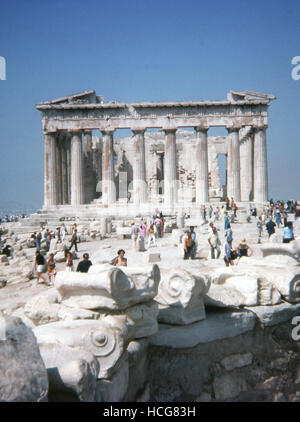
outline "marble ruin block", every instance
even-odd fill
[[[127,336],[127,327],[125,319],[117,319],[112,326],[112,321],[91,320],[61,321],[39,326],[33,330],[39,345],[52,344],[59,344],[75,348],[81,348],[90,352],[98,360],[100,368],[97,378],[108,378],[117,368],[117,364],[128,344],[129,340]]]
[[[201,320],[205,318],[205,311],[203,299],[209,288],[210,284],[207,278],[199,274],[195,275],[187,271],[179,269],[175,269],[173,270],[161,270],[161,280],[158,289],[158,293],[155,299],[159,305],[158,321],[170,324],[189,324]]]
[[[149,266],[144,268],[126,267],[119,268],[106,264],[92,266],[88,273],[79,273],[59,272],[56,277],[55,286],[61,297],[62,303],[68,306],[94,310],[123,310],[131,306],[151,300],[157,293],[158,284],[160,279],[160,271],[157,265]]]
[[[221,268],[214,271],[211,275],[212,284],[206,296],[205,301],[207,305],[222,307],[231,306],[237,307],[244,306],[273,305],[282,302],[281,295],[277,288],[264,276],[262,272],[258,272],[253,268],[246,265],[239,264],[237,267]]]
[[[82,348],[70,347],[60,344],[40,344],[39,347],[41,355],[47,371],[49,383],[49,388],[50,392],[55,393],[65,392],[67,393],[71,392],[76,395],[79,400],[85,402],[91,402],[95,401],[96,382],[99,372],[99,362],[92,354]]]

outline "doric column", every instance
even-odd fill
[[[67,204],[69,203],[68,192],[69,187],[68,174],[68,165],[67,150],[68,144],[67,139],[65,134],[64,136],[61,145],[61,156],[62,176],[62,202],[63,204]]]
[[[58,132],[58,136],[56,138],[56,176],[57,184],[56,188],[57,192],[57,204],[60,204],[59,205],[63,203],[62,190],[62,134]]]
[[[241,201],[253,201],[253,140],[254,134],[252,128],[251,129],[241,140],[240,145],[240,167],[241,189]]]
[[[134,136],[134,149],[133,172],[133,185],[134,197],[133,199],[135,204],[138,205],[147,201],[147,189],[146,176],[145,153],[145,146],[144,135],[145,129],[141,129],[139,130],[133,130]]]
[[[208,127],[200,127],[195,127],[196,135],[196,203],[199,205],[209,201],[209,197],[208,174],[208,158],[207,139],[207,135]]]
[[[84,171],[83,171],[85,198],[85,203],[89,203],[93,200],[95,196],[96,186],[96,180],[95,175],[93,169],[93,162],[92,139],[92,131],[86,131],[85,129],[83,139],[83,165]]]
[[[177,201],[177,192],[176,169],[176,133],[177,129],[164,129],[165,135],[165,156],[164,179],[164,203],[168,206],[174,206]]]
[[[71,132],[72,137],[71,138],[71,206],[77,206],[84,203],[83,177],[82,152],[82,136],[81,131]]]
[[[44,175],[44,206],[46,208],[50,206],[57,205],[57,193],[56,186],[57,188],[56,171],[56,133],[46,133],[44,140],[44,156],[45,160]]]
[[[228,140],[228,155],[227,166],[228,164],[227,171],[227,195],[230,199],[233,198],[235,202],[240,202],[241,198],[240,179],[240,161],[239,132],[239,128],[233,126],[227,128],[229,133]]]
[[[108,205],[116,202],[116,189],[114,175],[114,163],[113,140],[113,136],[114,130],[107,130],[105,131],[101,131],[103,135],[103,140],[102,163],[102,201],[103,205]]]
[[[262,125],[254,128],[254,192],[254,201],[258,203],[264,203],[268,201],[268,179],[267,156],[266,133],[267,125]]]

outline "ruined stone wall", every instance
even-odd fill
[[[148,351],[150,396],[152,401],[245,401],[249,402],[256,401],[300,401],[300,343],[292,340],[291,331],[293,327],[291,323],[287,322],[271,327],[263,327],[257,324],[254,330],[235,337],[201,344],[193,348],[185,349],[177,349],[155,346],[151,346]]]

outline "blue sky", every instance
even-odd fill
[[[0,190],[2,205],[14,201],[25,206],[40,208],[43,202],[43,138],[41,128],[41,114],[34,107],[38,102],[92,89],[109,100],[118,100],[122,102],[184,100],[224,100],[230,89],[239,91],[252,90],[276,95],[277,100],[272,102],[269,112],[268,147],[270,195],[277,198],[300,198],[299,174],[300,138],[300,82],[292,79],[292,58],[300,55],[300,2],[295,0],[284,1],[270,0],[258,1],[230,0],[226,1],[176,0],[113,0],[107,1],[97,0],[42,0],[12,0],[0,4],[0,55],[6,58],[6,81],[0,80]]]

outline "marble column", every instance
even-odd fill
[[[82,135],[81,131],[71,132],[72,137],[71,138],[71,206],[77,206],[84,203],[83,175],[82,150]]]
[[[240,145],[240,166],[241,188],[241,201],[253,201],[253,140],[254,134],[252,130],[246,134],[241,140]]]
[[[62,141],[62,134],[58,132],[58,136],[56,138],[56,170],[57,176],[56,174],[57,186],[56,188],[57,192],[57,204],[59,205],[63,203],[62,192]]]
[[[200,127],[195,127],[196,135],[196,202],[198,206],[209,201],[209,195],[208,172],[208,159],[207,136],[208,128],[199,126]]]
[[[254,192],[254,201],[258,203],[264,203],[268,201],[268,179],[267,156],[266,133],[267,126],[265,125],[254,127]]]
[[[134,196],[133,200],[136,205],[147,202],[147,190],[146,175],[145,152],[145,146],[144,135],[145,129],[138,130],[133,130],[134,138],[134,148],[133,171],[133,188]]]
[[[177,201],[177,196],[176,163],[176,133],[177,129],[164,129],[165,135],[165,148],[164,185],[164,201],[165,205],[173,207]]]
[[[66,150],[67,170],[67,184],[68,188],[67,190],[68,194],[68,198],[67,203],[70,204],[71,204],[71,133],[68,132],[65,137]]]
[[[95,198],[96,190],[96,179],[93,168],[93,162],[92,139],[92,131],[84,131],[83,142],[83,165],[84,169],[83,173],[84,181],[85,203],[89,203]]]
[[[56,169],[56,133],[46,133],[44,139],[44,156],[45,160],[44,173],[44,207],[47,208],[47,207],[57,205],[57,191],[56,189],[57,185],[56,174],[57,176]]]
[[[233,198],[236,203],[241,201],[240,175],[240,156],[239,133],[239,127],[229,127],[228,130],[229,134],[228,138],[228,142],[227,179],[227,195],[229,199]]]
[[[104,131],[101,131],[103,135],[102,165],[102,205],[108,205],[112,204],[116,202],[116,190],[114,174],[114,161],[113,140],[113,136],[114,130],[108,130]]]
[[[68,143],[67,142],[66,135],[63,136],[61,147],[61,156],[62,176],[62,202],[63,204],[67,204],[69,203],[68,192],[69,187],[67,186],[69,185],[68,178],[68,168],[67,151],[67,147]]]

